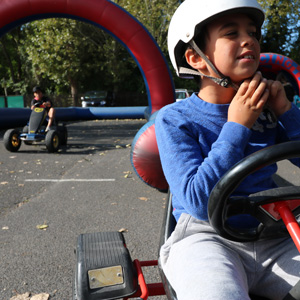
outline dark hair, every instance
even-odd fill
[[[42,91],[41,87],[37,86],[36,85],[33,89],[33,93],[38,92],[42,92]]]

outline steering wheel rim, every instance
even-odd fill
[[[279,144],[265,148],[244,158],[225,173],[215,186],[210,195],[208,203],[208,210],[209,222],[219,235],[230,240],[242,242],[253,241],[263,238],[270,237],[277,233],[284,228],[284,234],[288,234],[282,221],[274,221],[271,216],[262,211],[261,205],[274,201],[274,197],[271,197],[268,191],[261,192],[249,197],[242,197],[230,198],[230,196],[244,179],[249,175],[258,170],[264,167],[275,163],[282,160],[300,157],[300,141],[292,141]],[[229,217],[235,214],[241,214],[241,212],[255,216],[258,220],[262,222],[257,228],[238,230],[231,227],[226,222]],[[300,199],[300,187],[291,186],[293,187],[282,188],[276,189],[277,199],[275,196],[275,201],[280,201],[291,200],[298,196]],[[273,228],[273,230],[268,230],[268,228]],[[297,214],[300,210],[300,206],[297,212]]]

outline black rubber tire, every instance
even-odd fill
[[[14,129],[10,129],[6,131],[3,138],[4,144],[6,149],[11,152],[16,152],[18,151],[20,147],[22,142],[20,138],[20,134],[18,130]]]
[[[55,130],[51,130],[47,132],[45,139],[46,146],[49,153],[53,153],[58,151],[60,146],[60,137],[57,131]]]

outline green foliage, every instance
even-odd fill
[[[48,19],[27,24],[23,29],[26,34],[26,38],[23,42],[29,60],[31,61],[32,71],[37,82],[45,82],[54,86],[56,93],[66,92],[66,89],[71,88],[71,93],[74,98],[73,105],[78,104],[76,97],[81,90],[83,92],[90,89],[100,89],[116,91],[121,88],[124,83],[124,78],[129,78],[138,68],[124,47],[102,30],[92,25],[70,19]]]
[[[117,4],[122,7],[126,10],[141,22],[147,29],[154,38],[163,52],[163,53],[167,53],[167,33],[170,21],[174,13],[180,2],[181,1],[175,0],[112,0]]]
[[[285,55],[300,63],[298,54],[300,49],[299,41],[300,23],[300,1],[280,0],[269,0],[265,1],[259,0],[266,13],[266,20],[263,29],[262,52],[273,52]]]

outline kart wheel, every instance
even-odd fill
[[[47,148],[49,153],[57,152],[59,148],[60,144],[60,140],[58,132],[54,130],[49,130],[51,131],[47,132],[45,140],[46,146]]]
[[[6,131],[3,138],[4,144],[6,149],[11,152],[15,152],[18,151],[21,145],[21,141],[22,142],[19,135],[19,131],[15,129],[10,129]]]

